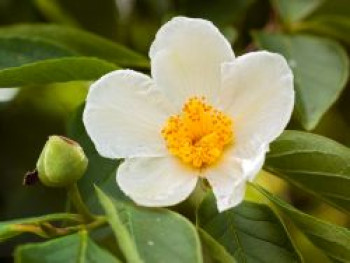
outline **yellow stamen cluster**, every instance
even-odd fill
[[[172,154],[178,157],[184,162],[191,165],[196,168],[201,168],[214,163],[221,155],[225,145],[226,145],[233,141],[233,137],[232,120],[222,112],[205,103],[205,98],[192,97],[184,105],[182,111],[179,115],[171,116],[167,121],[162,131],[162,134],[167,144],[167,147]]]

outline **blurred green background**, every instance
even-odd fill
[[[319,0],[308,1],[304,0],[287,1],[244,0],[100,0],[0,0],[0,26],[24,23],[55,23],[84,29],[122,44],[147,56],[148,49],[158,28],[172,16],[181,15],[206,18],[214,22],[231,42],[237,55],[257,49],[257,45],[252,42],[252,32],[256,31],[293,33],[298,32],[329,37],[339,41],[349,54],[350,42],[350,2],[346,0],[325,1]],[[40,186],[30,187],[21,186],[24,174],[35,167],[35,163],[43,145],[50,134],[64,134],[69,121],[76,108],[83,103],[89,84],[88,82],[71,82],[37,87],[22,87],[18,90],[13,89],[0,91],[0,220],[31,216],[52,212],[65,211],[65,199],[63,191],[48,189]],[[299,208],[312,214],[338,224],[349,226],[349,218],[326,205],[315,201],[312,197],[293,188],[270,175],[265,173],[259,177],[260,181],[274,191],[281,194]],[[350,89],[348,84],[340,98],[331,108],[312,132],[327,136],[345,145],[350,147]],[[310,255],[305,262],[326,262],[325,258],[295,230],[295,237],[302,249]],[[0,262],[11,261],[11,255],[14,245],[29,238],[25,237],[0,246]],[[288,128],[301,129],[293,121]],[[314,21],[325,25],[317,27]],[[315,52],[314,56],[323,56]],[[319,261],[308,261],[316,258]]]

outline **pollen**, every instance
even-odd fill
[[[164,139],[165,139],[168,150],[175,156],[179,158],[185,163],[197,168],[203,168],[216,162],[222,154],[225,146],[233,142],[233,123],[232,119],[217,109],[206,103],[205,98],[191,97],[184,105],[180,114],[169,117],[164,126],[161,132]]]

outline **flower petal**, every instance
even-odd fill
[[[227,149],[217,165],[210,167],[204,171],[203,175],[208,181],[211,186],[216,197],[218,209],[221,212],[238,205],[243,201],[245,194],[246,184],[248,180],[251,181],[260,170],[264,162],[266,150],[250,159],[242,159],[238,158],[234,155],[235,149],[232,147]]]
[[[166,100],[154,87],[153,81],[146,75],[129,70],[119,70],[108,74],[97,81],[91,86],[86,102],[83,119],[87,132],[94,143],[98,152],[104,157],[113,158],[117,158],[147,156],[163,156],[168,154],[163,138],[161,136],[161,129],[164,123],[173,111],[171,104],[166,102]]]
[[[169,206],[177,204],[186,199],[195,188],[198,178],[198,171],[194,170],[187,166],[182,164],[179,160],[174,157],[161,157],[157,158],[140,158],[126,159],[124,163],[119,168],[117,174],[117,182],[123,192],[138,204],[140,205],[154,207]]]
[[[236,160],[228,156],[226,156],[225,160],[219,162],[216,166],[208,168],[203,175],[207,179],[213,190],[214,194],[216,198],[218,210],[221,212],[237,205],[243,201],[245,193],[245,189],[246,179],[239,160]]]
[[[177,109],[181,109],[185,100],[194,96],[205,96],[209,102],[213,102],[218,95],[220,87],[220,67],[221,63],[234,60],[234,55],[230,44],[214,25],[210,22],[202,19],[197,19],[181,17],[177,17],[168,22],[159,30],[153,43],[150,49],[149,55],[151,59],[152,68],[152,75],[157,85],[170,100],[174,102]]]
[[[266,154],[269,150],[268,146],[264,145],[257,150],[255,150],[255,154],[253,157],[251,154],[250,158],[240,159],[241,164],[243,168],[244,174],[244,176],[247,180],[252,181],[254,180],[256,176],[262,168],[264,163]]]
[[[274,53],[266,52],[253,52],[237,58],[234,62],[223,64],[222,71],[222,91],[220,103],[225,112],[229,113],[233,119],[235,139],[234,145],[236,157],[244,159],[251,159],[267,150],[269,143],[279,136],[286,126],[291,116],[294,104],[293,74],[286,61],[282,56]]]

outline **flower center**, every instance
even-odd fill
[[[231,118],[226,115],[205,102],[205,98],[191,97],[184,105],[181,113],[177,115],[169,117],[164,126],[161,132],[166,142],[167,147],[172,154],[178,157],[184,162],[191,165],[196,168],[201,168],[213,164],[221,155],[225,145],[233,141],[233,131],[232,126],[233,124]]]

